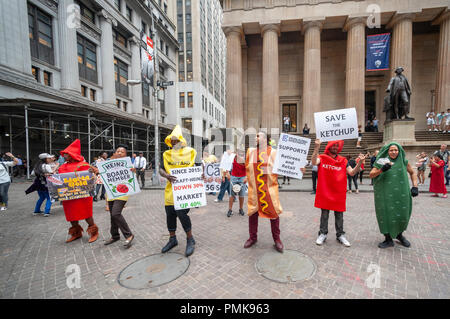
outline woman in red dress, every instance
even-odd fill
[[[431,168],[431,176],[429,192],[435,193],[432,197],[439,197],[438,193],[442,193],[444,195],[443,198],[447,198],[447,192],[444,180],[444,169],[445,163],[442,158],[440,154],[434,154],[431,159],[429,165]]]
[[[88,197],[79,199],[63,201],[62,203],[67,221],[71,223],[72,227],[71,226],[68,233],[72,236],[65,242],[68,243],[82,237],[83,228],[79,225],[79,221],[85,219],[89,226],[86,231],[90,236],[89,243],[96,241],[98,237],[98,228],[93,219],[93,197]],[[80,140],[76,139],[73,143],[60,153],[65,158],[66,162],[58,168],[60,174],[65,173],[92,170],[89,164],[86,162],[81,154],[81,149]]]

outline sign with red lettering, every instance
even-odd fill
[[[207,206],[204,182],[202,177],[203,171],[202,166],[197,166],[195,167],[178,168],[170,170],[170,174],[177,178],[172,184],[174,203],[175,210],[188,209],[196,207]]]

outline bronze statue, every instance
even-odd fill
[[[410,86],[406,77],[401,73],[405,70],[401,67],[397,67],[395,71],[396,76],[392,77],[386,91],[390,93],[389,95],[385,97],[385,104],[384,109],[387,113],[386,120],[400,119],[411,120],[414,120],[408,116],[410,110],[410,101],[411,91]]]

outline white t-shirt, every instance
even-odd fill
[[[52,165],[48,164],[42,164],[42,169],[44,173],[52,173],[53,171]]]
[[[0,163],[0,184],[7,183],[11,181],[7,167],[12,167],[15,165],[13,161],[3,161],[1,162]],[[6,165],[6,170],[5,168]]]
[[[145,157],[141,157],[139,156],[135,158],[134,165],[135,168],[138,169],[146,168],[147,162]]]

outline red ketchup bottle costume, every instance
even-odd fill
[[[69,230],[69,234],[73,236],[65,242],[69,242],[82,237],[83,228],[78,223],[78,221],[85,219],[89,225],[87,231],[90,236],[89,243],[95,241],[98,237],[98,228],[94,223],[93,218],[93,197],[84,198],[64,201],[62,202],[67,222],[71,222],[72,226]],[[60,174],[64,173],[77,172],[89,170],[90,166],[84,159],[84,158],[81,154],[81,149],[80,140],[76,139],[73,143],[60,153],[63,157],[66,153],[71,157],[71,161],[66,161],[59,169]]]

